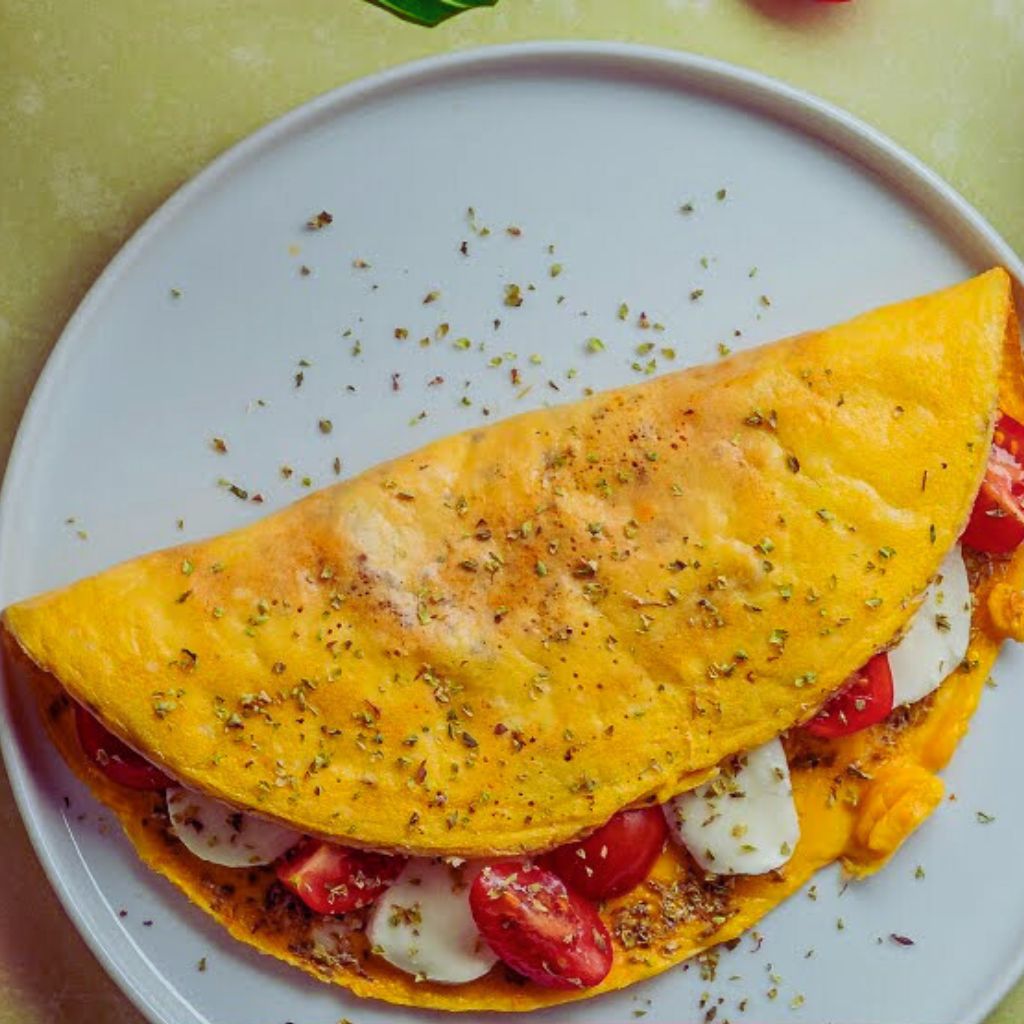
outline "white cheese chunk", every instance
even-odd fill
[[[199,793],[180,787],[171,787],[166,792],[166,802],[172,831],[193,854],[206,861],[228,867],[243,867],[270,864],[302,838],[301,834],[260,818],[238,811],[227,805]]]
[[[966,656],[970,637],[972,600],[967,574],[960,547],[956,545],[941,565],[938,579],[929,586],[920,605],[901,640],[888,654],[894,689],[894,706],[915,702],[937,689],[950,673],[954,671]]]
[[[308,938],[312,947],[312,954],[317,963],[343,966],[352,965],[357,962],[353,949],[352,936],[362,930],[363,922],[360,914],[348,914],[344,915],[326,915],[312,925],[308,933]]]
[[[367,934],[373,950],[394,966],[420,978],[446,984],[465,983],[486,974],[498,959],[477,930],[469,905],[469,888],[480,866],[455,869],[443,862],[418,858],[410,861],[392,885],[377,901],[371,911],[367,926]]]
[[[685,847],[704,870],[723,875],[767,873],[784,865],[791,857],[799,838],[800,831],[786,755],[779,738],[723,763],[721,774],[711,782],[674,798],[663,807],[673,834]]]

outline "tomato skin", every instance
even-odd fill
[[[598,901],[630,891],[644,880],[661,851],[668,832],[665,817],[659,806],[622,811],[615,815],[603,826],[581,841],[559,847],[542,858],[542,864],[552,870],[572,889],[591,900]]]
[[[111,732],[93,715],[80,705],[75,704],[75,722],[78,739],[85,754],[110,780],[123,787],[139,791],[162,790],[174,784],[161,770],[133,750]]]
[[[1024,425],[1004,413],[1000,413],[993,435],[993,443],[1013,456],[1016,461],[1024,464]]]
[[[278,879],[311,909],[318,913],[338,915],[369,905],[391,885],[406,863],[405,857],[380,854],[329,843],[308,837],[288,852],[278,861],[276,872]]]
[[[470,905],[475,923],[492,950],[511,968],[542,987],[557,989],[587,989],[598,985],[610,973],[613,957],[611,937],[592,903],[568,888],[557,875],[543,867],[515,862],[502,862],[485,866],[476,878],[470,890]]]
[[[822,738],[833,738],[852,734],[884,720],[892,710],[894,697],[893,682],[887,654],[883,653],[874,656],[859,670],[850,677],[844,685],[804,727],[807,732]]]
[[[1024,425],[1002,413],[995,427],[991,452],[983,481],[971,513],[970,519],[961,539],[963,543],[980,551],[992,554],[1006,554],[1017,548],[1024,540]]]

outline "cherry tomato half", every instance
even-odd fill
[[[389,887],[405,865],[406,858],[375,853],[332,844],[309,837],[287,852],[276,866],[277,878],[311,909],[321,914],[342,914],[370,904]]]
[[[894,697],[893,682],[887,654],[883,653],[874,656],[857,672],[852,675],[843,686],[804,727],[811,734],[825,738],[832,738],[852,734],[884,720],[892,710]]]
[[[667,835],[667,825],[660,807],[625,810],[615,815],[603,826],[583,840],[557,848],[543,858],[542,863],[556,873],[570,888],[592,900],[598,901],[630,891],[646,878],[651,867],[660,853]]]
[[[554,873],[540,866],[526,866],[516,861],[484,866],[470,888],[470,906],[475,923],[492,950],[511,968],[543,987],[558,989],[586,989],[598,985],[610,972],[613,956],[611,937],[592,903],[568,888]]]
[[[1012,551],[1024,541],[1024,426],[1004,413],[996,424],[988,466],[967,527],[962,536],[963,543],[980,551],[996,554],[1004,554]]]
[[[161,790],[173,785],[172,781],[158,768],[133,750],[101,724],[98,719],[81,706],[75,704],[75,722],[79,742],[87,758],[99,767],[102,772],[116,784],[135,790]]]

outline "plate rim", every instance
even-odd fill
[[[988,253],[1012,274],[1018,294],[1024,295],[1024,262],[981,213],[930,167],[879,130],[835,104],[765,73],[701,54],[627,42],[544,40],[474,47],[405,62],[333,88],[280,115],[227,148],[171,194],[137,228],[100,273],[62,329],[31,392],[14,437],[0,493],[0,566],[13,543],[6,514],[28,465],[32,440],[49,398],[95,313],[132,263],[190,203],[218,185],[266,149],[286,142],[290,135],[308,129],[337,112],[387,93],[487,69],[558,71],[561,75],[600,71],[606,75],[638,69],[650,76],[659,74],[682,90],[698,91],[780,122],[858,163],[864,171],[877,177],[966,248]],[[29,790],[31,766],[17,738],[11,687],[0,684],[0,750],[17,807],[34,852],[63,909],[103,969],[134,1006],[151,1024],[171,1024],[153,993],[138,982],[140,971],[156,973],[141,949],[131,966],[114,956],[106,936],[91,920],[59,873]],[[1024,972],[1024,947],[1013,955],[963,1024],[982,1024]],[[0,609],[7,604],[0,573]],[[189,1005],[198,1022],[206,1017]]]

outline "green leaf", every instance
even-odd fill
[[[445,20],[465,10],[480,7],[493,6],[498,0],[368,0],[372,3],[406,20],[429,27],[433,27]]]

